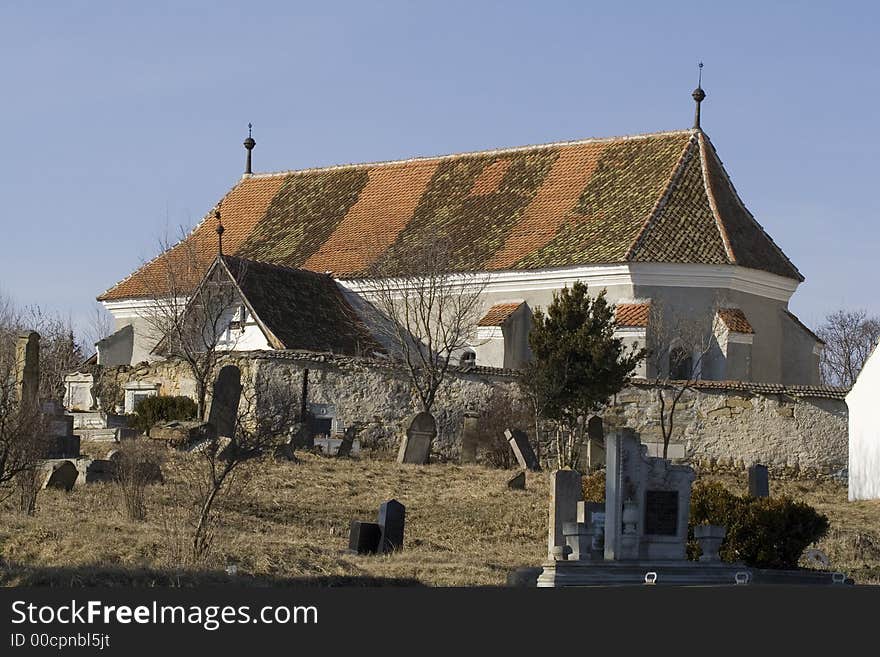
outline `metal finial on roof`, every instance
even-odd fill
[[[214,215],[217,220],[217,226],[216,230],[218,237],[218,253],[221,257],[223,254],[222,236],[225,231],[225,229],[222,224],[220,211],[219,209],[215,211]]]
[[[252,151],[256,143],[252,136],[252,123],[248,123],[248,136],[243,143],[247,151],[245,174],[252,174]]]
[[[699,62],[699,71],[698,84],[697,88],[693,91],[692,96],[696,104],[694,125],[694,129],[701,129],[700,118],[701,102],[705,99],[706,95],[705,91],[701,88],[701,81],[703,65],[703,62]]]

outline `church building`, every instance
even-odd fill
[[[450,243],[450,274],[485,274],[484,302],[471,351],[461,357],[478,365],[516,369],[530,358],[527,339],[533,310],[550,304],[554,292],[579,280],[594,294],[606,289],[608,299],[616,305],[620,336],[651,348],[651,336],[663,332],[651,322],[691,323],[711,336],[712,347],[700,365],[700,378],[792,384],[818,384],[821,340],[789,311],[789,301],[804,277],[746,208],[700,122],[700,104],[706,96],[700,86],[693,92],[697,112],[691,129],[621,137],[587,139],[487,151],[271,173],[251,172],[252,137],[248,137],[246,173],[186,238],[97,297],[115,318],[119,332],[102,342],[105,364],[136,363],[150,358],[157,339],[144,327],[143,313],[165,290],[163,272],[190,253],[202,254],[206,272],[217,252],[218,214],[222,219],[223,253],[243,261],[265,264],[263,285],[280,290],[287,284],[337,285],[343,300],[369,294],[369,272],[379,264],[443,236]],[[299,309],[279,307],[301,297],[283,293],[262,295],[260,303],[277,325]],[[297,349],[306,347],[276,338],[286,330],[280,325],[251,344],[260,349]],[[653,378],[664,365],[645,363],[640,374]],[[302,269],[328,276],[316,281],[291,272]],[[334,345],[311,341],[308,349],[335,351]],[[350,326],[349,335],[361,335],[361,327]]]

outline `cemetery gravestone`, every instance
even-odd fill
[[[749,492],[750,496],[755,497],[769,497],[769,477],[767,465],[755,464],[750,466],[748,470]]]
[[[437,433],[436,422],[430,413],[420,412],[413,417],[399,450],[397,459],[399,463],[426,464],[429,459],[432,442]]]
[[[540,466],[526,434],[522,431],[515,429],[511,430],[507,428],[505,435],[521,468],[525,470],[540,471]]]
[[[548,537],[548,557],[553,560],[556,548],[567,545],[565,539],[563,530],[565,523],[577,523],[577,504],[582,498],[582,477],[579,472],[571,470],[559,470],[552,473],[551,478],[551,492]]]
[[[472,464],[476,463],[476,459],[479,439],[478,433],[479,423],[479,414],[467,412],[464,416],[463,427],[461,453],[461,464]]]
[[[396,500],[392,499],[381,504],[378,513],[377,523],[381,529],[381,535],[379,547],[379,551],[384,553],[402,549],[404,540],[405,506]]]
[[[508,481],[507,486],[509,489],[516,490],[526,490],[526,475],[525,471],[521,471],[516,475]]]
[[[77,467],[70,461],[66,460],[58,462],[49,463],[42,488],[54,488],[69,491],[73,489],[79,475]]]
[[[349,549],[358,554],[375,554],[379,548],[381,537],[381,527],[376,523],[365,522],[353,520],[350,525]]]
[[[349,426],[345,431],[341,442],[337,450],[336,455],[338,457],[350,457],[355,437],[358,432],[358,426]]]
[[[16,347],[16,370],[15,375],[16,391],[19,401],[23,405],[35,407],[38,401],[39,391],[39,380],[40,372],[39,365],[40,337],[38,333],[32,331],[21,333],[18,337]]]
[[[241,383],[241,373],[238,367],[231,365],[222,367],[213,386],[213,393],[209,417],[209,422],[214,428],[218,436],[233,438],[242,388]]]

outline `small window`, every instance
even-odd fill
[[[474,367],[476,364],[476,352],[468,350],[463,353],[460,357],[459,362],[460,367]]]

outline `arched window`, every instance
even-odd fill
[[[688,380],[692,378],[693,372],[693,360],[686,350],[681,347],[675,347],[670,351],[669,358],[669,371],[670,379],[675,380]]]
[[[471,350],[465,350],[461,355],[459,359],[459,365],[462,367],[472,367],[476,365],[476,353]]]

